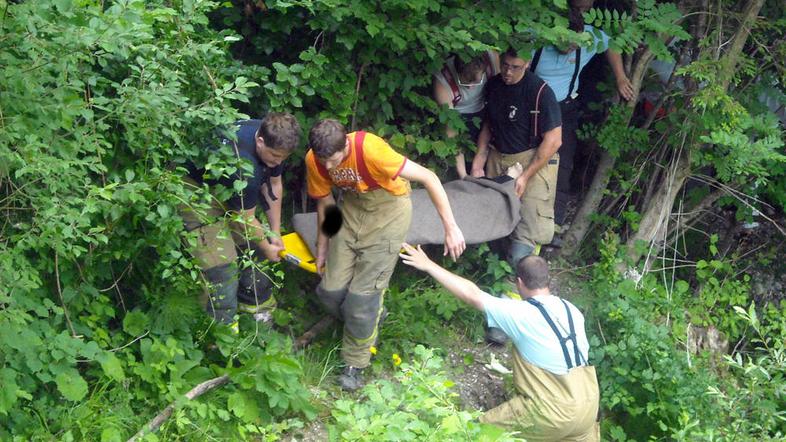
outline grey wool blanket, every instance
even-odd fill
[[[507,236],[511,233],[520,220],[519,210],[520,202],[514,191],[514,179],[501,184],[491,180],[466,177],[465,179],[448,182],[443,185],[456,221],[464,236],[467,244],[476,244],[486,242]],[[414,189],[411,194],[413,208],[411,225],[407,237],[407,242],[411,244],[442,244],[444,240],[444,228],[426,189]],[[295,215],[293,219],[293,227],[315,255],[316,249],[317,221],[316,211]]]

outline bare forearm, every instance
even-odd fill
[[[249,244],[262,250],[267,244],[263,243],[266,241],[265,229],[257,218],[253,216],[247,216],[242,220],[238,220],[231,223],[232,230],[243,238]]]
[[[466,279],[450,272],[435,263],[427,269],[428,273],[458,299],[476,309],[483,310],[482,293],[477,285]]]
[[[548,132],[541,143],[538,147],[531,161],[526,167],[522,175],[527,180],[536,174],[540,169],[544,167],[551,158],[558,150],[561,144],[561,126]]]
[[[483,126],[478,138],[477,147],[477,152],[473,160],[472,165],[473,170],[483,170],[489,154],[489,145],[491,136],[490,129],[487,123],[484,122]]]
[[[322,231],[321,227],[323,224],[325,217],[325,209],[330,205],[334,204],[333,196],[329,196],[317,200],[317,252],[326,251],[327,249],[329,238]]]
[[[481,132],[479,133],[477,145],[479,154],[482,150],[487,157],[488,153],[488,149],[491,138],[491,131],[488,123],[484,122],[481,129]]]
[[[624,69],[621,54],[610,49],[606,53],[606,57],[611,67],[616,80],[619,81],[623,79],[627,79]]]

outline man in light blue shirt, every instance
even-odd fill
[[[615,78],[618,92],[626,100],[632,98],[632,86],[624,71],[621,54],[609,48],[609,38],[606,33],[589,25],[584,25],[582,30],[592,36],[592,41],[588,47],[571,46],[566,50],[561,50],[553,46],[548,46],[532,51],[532,62],[529,68],[545,81],[552,88],[558,101],[578,98],[579,80],[579,75],[593,57],[599,53],[605,53]],[[577,75],[573,77],[574,71]]]
[[[485,313],[489,325],[498,327],[511,337],[515,348],[512,359],[514,378],[517,395],[510,400],[486,412],[480,421],[519,431],[525,439],[533,441],[599,441],[599,428],[597,421],[599,402],[598,384],[594,368],[587,363],[589,346],[584,328],[584,318],[580,311],[570,303],[550,293],[548,264],[542,257],[531,255],[521,258],[516,267],[516,284],[521,300],[495,298],[479,289],[474,283],[448,271],[429,259],[421,249],[404,244],[405,252],[400,254],[405,264],[428,273],[458,299]]]
[[[529,70],[535,73],[549,85],[559,102],[562,115],[562,144],[559,151],[560,159],[555,207],[555,225],[562,226],[566,221],[566,209],[570,191],[570,179],[573,168],[573,160],[577,145],[576,131],[578,127],[578,110],[577,101],[579,85],[579,77],[582,70],[597,53],[604,52],[614,74],[618,93],[627,101],[633,98],[633,87],[625,73],[621,56],[618,52],[609,49],[609,37],[604,32],[584,23],[583,14],[593,6],[593,0],[570,0],[570,29],[576,32],[586,32],[592,37],[592,41],[588,47],[572,45],[565,49],[552,46],[547,46],[533,51]]]

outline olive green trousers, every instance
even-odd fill
[[[518,394],[508,401],[486,412],[481,418],[481,422],[492,424],[517,432],[528,441],[570,441],[593,442],[600,440],[599,425],[597,421],[599,402],[599,392],[595,370],[593,366],[583,366],[572,368],[567,375],[556,375],[527,362],[514,350],[513,364],[514,382]]]
[[[383,307],[383,292],[387,288],[398,258],[399,251],[409,229],[412,211],[409,195],[395,196],[382,189],[364,193],[346,192],[340,205],[344,219],[342,229],[330,240],[325,274],[317,289],[317,295],[328,312],[344,321],[341,355],[347,365],[364,368],[370,364],[370,349],[377,337],[379,320]]]

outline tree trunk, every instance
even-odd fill
[[[574,256],[591,226],[590,215],[596,212],[602,200],[612,172],[615,162],[615,158],[610,155],[607,151],[603,150],[599,164],[594,176],[589,190],[575,216],[574,220],[563,239],[563,245],[559,255],[566,256]]]
[[[665,175],[662,184],[648,203],[636,233],[630,237],[627,243],[628,255],[633,263],[637,262],[641,255],[642,250],[635,245],[641,241],[649,244],[659,239],[665,240],[670,213],[675,200],[681,188],[691,173],[690,152],[686,146],[678,155],[674,164]]]
[[[600,161],[589,190],[575,216],[573,222],[565,235],[562,248],[558,253],[562,256],[574,256],[591,226],[590,215],[597,212],[614,168],[616,159],[603,149]],[[645,48],[633,67],[630,79],[633,87],[634,98],[625,104],[630,109],[629,119],[632,115],[632,111],[636,104],[646,69],[653,57],[652,52]]]
[[[637,263],[641,256],[641,249],[635,246],[641,241],[651,244],[660,238],[665,240],[667,222],[679,191],[690,174],[691,168],[690,159],[692,151],[700,149],[702,145],[696,138],[682,143],[682,149],[679,153],[675,164],[670,170],[661,186],[653,196],[653,201],[647,202],[647,208],[642,217],[638,231],[627,242],[628,255],[633,263]],[[721,84],[723,93],[727,91],[739,60],[739,56],[750,33],[750,29],[756,19],[765,0],[748,0],[744,8],[739,28],[731,40],[730,48],[719,60],[720,70],[718,80]]]

